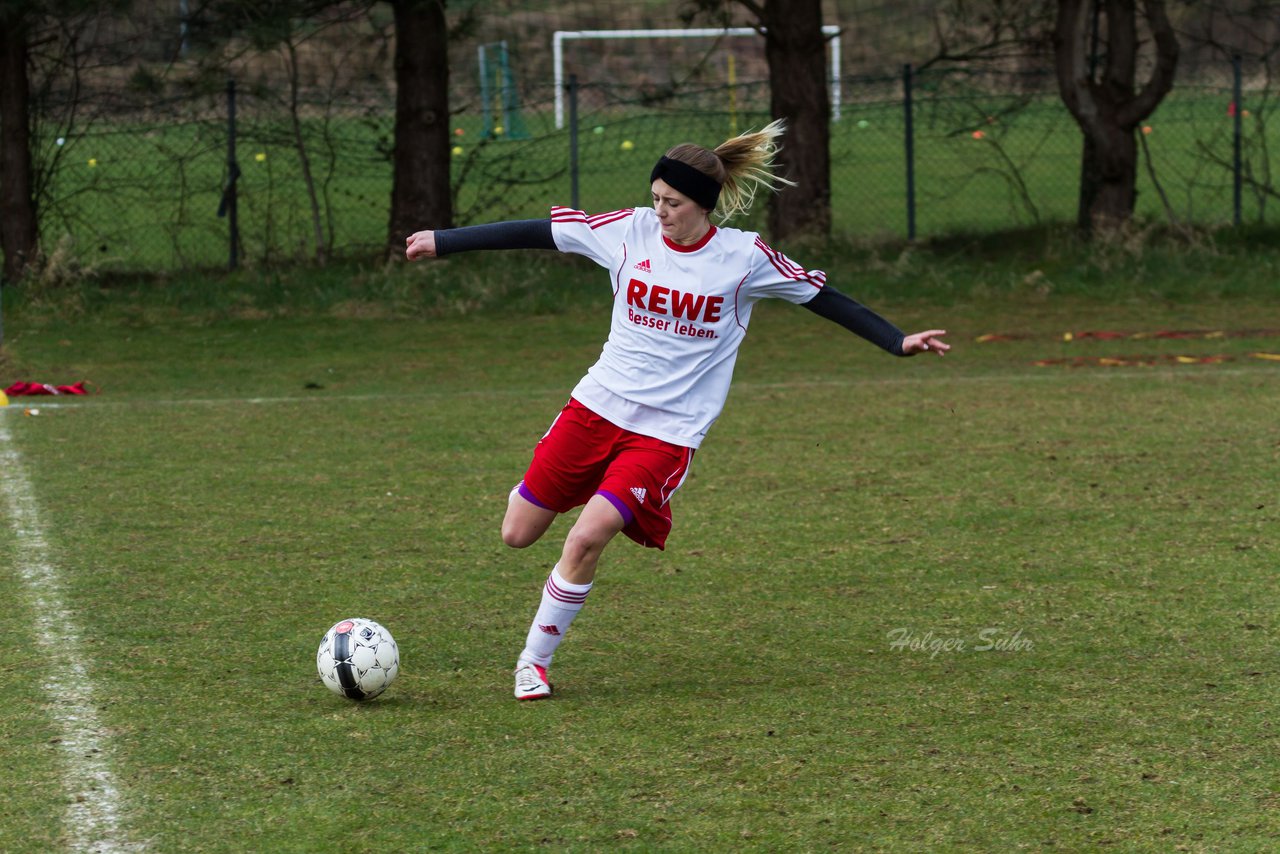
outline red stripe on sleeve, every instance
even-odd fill
[[[585,213],[571,208],[560,206],[553,206],[551,210],[551,219],[555,222],[576,222],[587,223],[587,217]]]
[[[824,285],[826,277],[823,271],[807,271],[786,257],[781,253],[764,243],[762,239],[757,238],[755,242],[757,247],[764,253],[770,262],[780,274],[787,278],[797,281],[804,281],[819,289]]]
[[[635,209],[623,209],[615,211],[587,217],[587,222],[590,226],[593,229],[619,221],[633,215]]]

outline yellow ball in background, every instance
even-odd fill
[[[452,149],[452,155],[457,156],[463,155],[464,151],[463,147],[459,146],[454,146]]]
[[[634,149],[634,143],[630,140],[625,140],[620,144],[620,148],[625,151],[630,151]]]

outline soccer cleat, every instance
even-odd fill
[[[549,697],[552,693],[552,686],[548,680],[545,667],[528,662],[519,662],[515,671],[515,688],[514,695],[517,700],[537,700]]]

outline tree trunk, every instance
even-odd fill
[[[1077,227],[1081,234],[1088,235],[1091,230],[1091,214],[1094,200],[1097,194],[1098,174],[1096,147],[1091,138],[1086,133],[1083,137],[1077,211]]]
[[[772,239],[778,240],[800,233],[828,235],[831,223],[830,156],[829,148],[830,122],[829,81],[827,77],[826,48],[822,27],[821,0],[766,0],[761,21],[765,29],[765,46],[770,78],[772,117],[787,119],[788,128],[778,159],[780,174],[798,185],[786,188],[771,198],[768,221]]]
[[[1135,89],[1139,42],[1136,0],[1059,0],[1054,36],[1055,66],[1060,94],[1085,136],[1081,173],[1079,225],[1086,234],[1117,227],[1131,220],[1136,205],[1137,129],[1172,88],[1179,52],[1177,38],[1165,12],[1163,0],[1146,0],[1141,10],[1154,42],[1155,60],[1150,78],[1140,91]],[[1101,3],[1100,13],[1106,29],[1106,54],[1100,79],[1094,71],[1087,46],[1095,19],[1094,3]]]
[[[6,14],[0,13],[0,250],[4,255],[2,281],[16,282],[36,256],[38,244],[38,222],[33,190],[33,170],[30,148],[27,29],[18,10]]]
[[[452,226],[453,212],[450,166],[451,149],[449,127],[447,29],[444,0],[396,0],[391,4],[394,9],[396,41],[394,65],[397,84],[392,199],[388,238],[389,257],[403,257],[406,236],[425,228],[447,228]]]
[[[1138,148],[1135,128],[1122,127],[1113,121],[1105,123],[1095,134],[1096,145],[1094,185],[1092,202],[1089,212],[1089,221],[1092,227],[1105,231],[1112,231],[1130,220],[1136,207],[1137,193],[1136,185]]]

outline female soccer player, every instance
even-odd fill
[[[799,266],[754,233],[713,225],[711,215],[717,208],[722,222],[750,208],[757,190],[776,191],[785,181],[773,174],[774,156],[784,124],[778,119],[761,130],[738,136],[711,150],[692,144],[677,145],[658,160],[651,173],[652,208],[624,209],[596,215],[554,206],[550,218],[415,233],[406,239],[408,260],[482,249],[552,249],[584,255],[609,271],[613,302],[611,330],[600,357],[574,389],[569,400],[536,447],[525,477],[511,492],[502,526],[503,541],[519,549],[537,542],[560,513],[585,505],[566,537],[560,558],[551,572],[515,670],[515,698],[541,700],[553,692],[546,673],[554,653],[588,596],[602,551],[620,531],[644,546],[663,549],[672,524],[670,500],[685,479],[694,453],[723,408],[738,352],[756,301],[772,296],[800,304],[898,356],[948,351],[944,329],[908,334],[825,283],[825,273]]]

